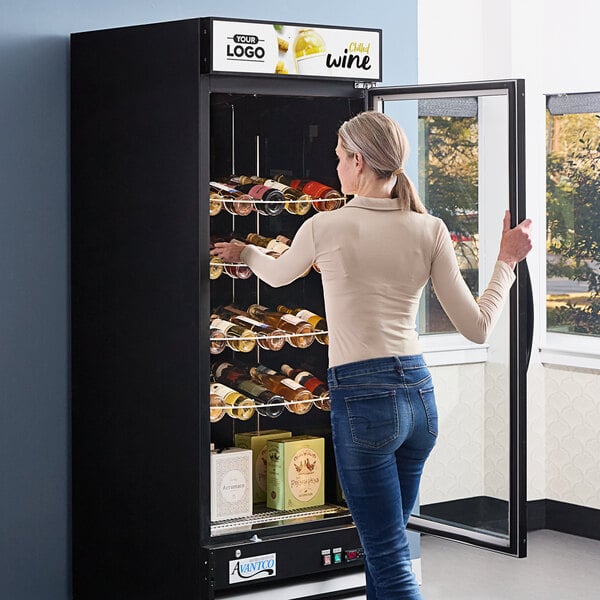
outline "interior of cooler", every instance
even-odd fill
[[[236,434],[280,430],[294,436],[308,435],[323,438],[324,448],[322,471],[325,504],[289,509],[272,509],[264,502],[254,502],[250,518],[220,519],[213,523],[213,535],[227,534],[240,528],[257,528],[348,515],[336,476],[327,397],[315,380],[327,384],[327,336],[317,334],[307,347],[298,347],[291,335],[279,350],[271,350],[256,342],[246,344],[242,351],[228,347],[211,355],[212,380],[221,381],[251,399],[248,410],[236,409],[233,404],[227,404],[221,413],[216,412],[211,427],[211,440],[217,450],[236,446]],[[211,181],[233,186],[232,176],[258,177],[269,181],[283,176],[283,181],[312,180],[339,191],[336,167],[335,147],[339,125],[362,109],[362,102],[346,98],[296,97],[214,94],[211,98]],[[254,304],[276,311],[281,305],[290,309],[305,309],[316,315],[325,316],[321,277],[316,267],[287,286],[274,288],[260,281],[253,275],[246,278],[235,277],[234,267],[226,268],[210,282],[211,313],[223,317],[224,306],[246,311]],[[277,402],[268,411],[256,398],[217,376],[219,365],[231,364],[250,373],[250,369],[261,365],[285,376],[283,364],[293,369],[289,379],[306,383],[306,372],[313,376],[308,386],[313,393],[308,407],[284,401],[278,411]],[[224,192],[222,206],[211,218],[211,240],[233,238],[245,241],[252,232],[273,239],[280,235],[291,241],[301,224],[323,206],[313,202],[306,214],[296,214],[294,202],[285,205],[278,215],[265,215],[254,209],[244,217],[227,210]],[[225,336],[233,338],[240,333],[236,331]]]

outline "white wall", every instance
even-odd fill
[[[420,83],[518,78],[526,79],[526,141],[527,213],[535,222],[535,247],[528,260],[536,301],[536,326],[533,355],[529,373],[529,426],[528,433],[529,499],[548,498],[600,509],[600,457],[598,433],[600,429],[600,408],[596,392],[600,384],[600,372],[544,366],[535,351],[543,345],[543,319],[545,308],[545,93],[600,91],[600,71],[597,67],[597,25],[600,19],[600,4],[582,0],[573,0],[566,4],[557,0],[419,0],[418,9],[418,77]]]

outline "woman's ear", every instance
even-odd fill
[[[355,152],[353,158],[355,167],[359,169],[362,169],[364,162],[364,160],[362,156],[359,152]]]

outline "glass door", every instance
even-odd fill
[[[408,524],[412,529],[477,545],[520,557],[526,556],[526,373],[530,354],[532,327],[532,301],[527,265],[523,262],[517,268],[517,281],[511,291],[510,299],[486,345],[474,345],[458,334],[442,310],[430,285],[423,294],[417,325],[424,353],[432,372],[438,405],[440,430],[437,444],[426,465],[421,486],[420,503]],[[452,236],[460,269],[475,298],[485,289],[495,264],[505,210],[510,209],[513,226],[525,218],[524,144],[524,85],[522,79],[476,83],[380,88],[369,91],[370,108],[389,114],[401,124],[409,137],[411,152],[405,168],[429,211],[445,221]]]

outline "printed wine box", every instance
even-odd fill
[[[287,510],[316,506],[324,504],[324,439],[320,437],[304,435],[284,439],[268,440],[267,445],[267,506],[274,509]]]
[[[226,448],[224,449],[211,451],[211,521],[217,521],[251,516],[253,507],[252,496],[252,450],[237,448]]]
[[[267,495],[267,441],[271,439],[284,438],[289,438],[293,434],[289,431],[273,429],[268,430],[239,433],[235,434],[235,446],[241,448],[250,449],[252,453],[253,477],[252,475],[253,499],[254,503],[265,503]]]

